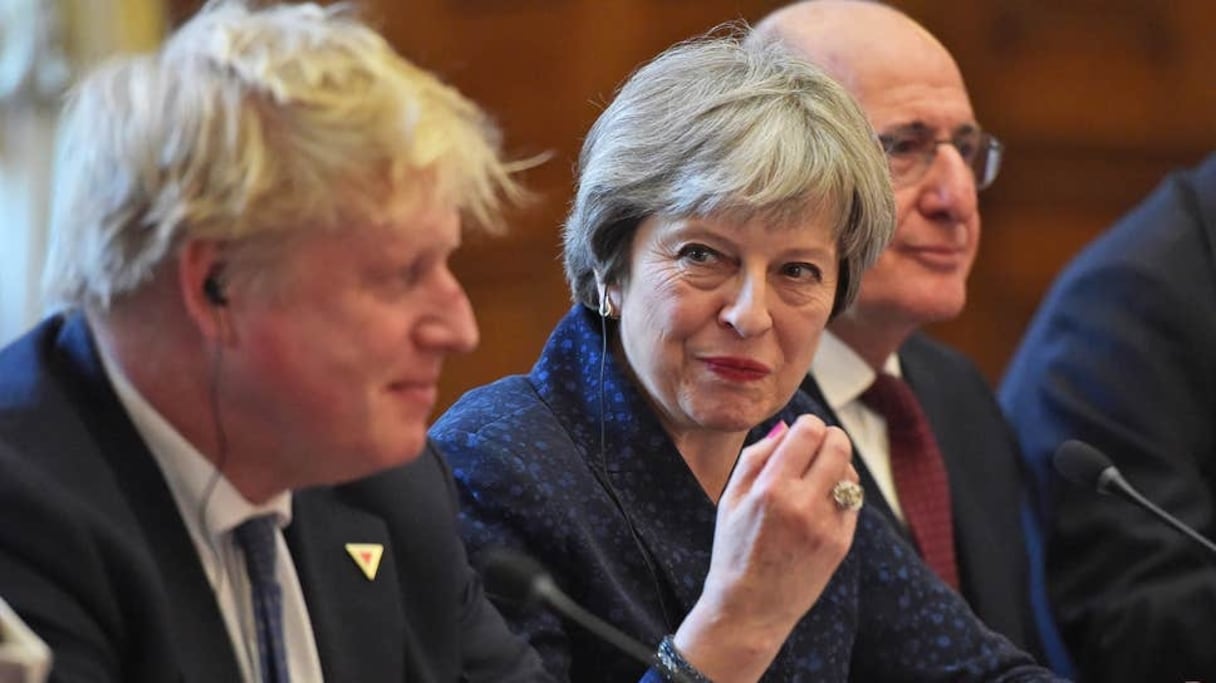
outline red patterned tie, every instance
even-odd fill
[[[886,419],[890,450],[890,464],[899,501],[909,528],[925,562],[946,583],[957,589],[959,583],[954,541],[949,483],[943,459],[936,440],[914,393],[903,380],[888,373],[881,373],[860,398],[863,402]]]

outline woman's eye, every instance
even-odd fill
[[[818,282],[822,281],[822,274],[819,268],[809,263],[789,263],[782,267],[782,273],[789,278],[801,281],[813,281]]]
[[[713,262],[717,258],[717,253],[712,249],[703,245],[695,244],[685,246],[679,250],[679,259],[698,264],[705,264]]]

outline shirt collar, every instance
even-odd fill
[[[876,374],[865,361],[842,340],[826,329],[821,336],[819,346],[812,363],[811,372],[823,393],[825,399],[832,410],[837,411],[856,400],[876,380]],[[893,353],[884,362],[883,371],[898,377],[903,376],[898,354]]]

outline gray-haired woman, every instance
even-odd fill
[[[466,538],[474,553],[505,543],[539,557],[574,598],[636,637],[660,644],[659,671],[671,666],[715,681],[790,680],[993,680],[1002,676],[1051,677],[977,622],[957,596],[931,576],[875,515],[860,507],[847,437],[808,413],[818,408],[798,391],[826,322],[852,301],[860,274],[883,248],[893,229],[893,203],[884,157],[861,111],[837,84],[778,46],[731,38],[702,39],[674,47],[634,73],[589,133],[581,156],[578,192],[566,227],[565,262],[576,305],[556,329],[531,374],[507,378],[466,394],[430,431],[450,458],[464,501]],[[643,668],[551,615],[515,614],[510,616],[558,676],[575,681],[623,681],[643,674]]]

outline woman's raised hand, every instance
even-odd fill
[[[711,567],[700,599],[678,629],[674,642],[685,658],[717,683],[758,680],[797,623],[814,604],[851,547],[858,512],[837,505],[831,491],[840,481],[858,482],[858,476],[851,464],[852,445],[843,431],[806,414],[787,427],[779,425],[768,437],[744,450],[732,476],[719,501]]]

